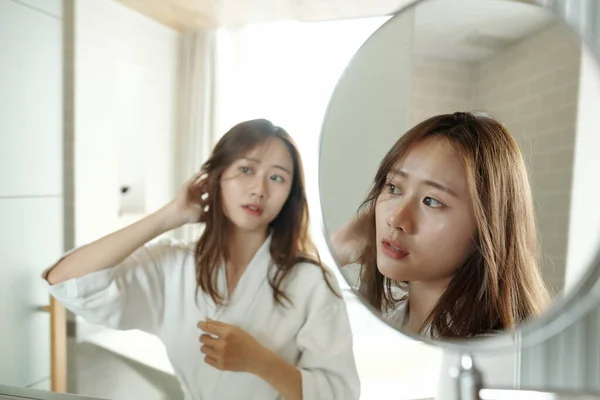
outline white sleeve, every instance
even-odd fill
[[[50,294],[72,312],[92,323],[123,330],[137,329],[157,335],[163,319],[165,295],[164,272],[176,256],[176,251],[169,239],[160,241],[142,246],[120,264],[114,267],[62,282],[52,286],[44,278],[52,267],[43,272],[44,281]]]
[[[303,400],[358,400],[360,396],[360,383],[354,358],[352,333],[344,300],[333,296],[331,292],[323,294],[323,290],[329,291],[329,287],[325,286],[317,291],[310,305],[308,318],[298,334],[297,343],[302,353],[297,366],[301,370]]]

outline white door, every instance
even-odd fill
[[[63,140],[62,73],[62,39],[61,0],[0,0],[0,361],[0,384],[50,389],[50,315],[40,309],[49,303],[49,297],[42,284],[40,273],[47,263],[59,257],[63,250],[62,144]]]

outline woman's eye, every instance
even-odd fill
[[[250,168],[249,167],[241,166],[243,167],[239,167],[239,171],[243,173],[244,174],[250,174],[252,172]]]
[[[272,175],[271,178],[273,180],[280,183],[283,182],[283,178],[281,176],[277,175]]]
[[[398,195],[402,194],[399,188],[392,184],[387,184],[389,193],[396,195]]]
[[[444,204],[430,197],[426,197],[423,201],[423,203],[429,207],[434,208],[439,208],[444,206]]]

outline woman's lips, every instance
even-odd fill
[[[242,206],[243,210],[245,211],[251,215],[255,216],[259,216],[263,214],[263,209],[260,205],[254,204],[247,204]]]
[[[410,254],[404,250],[401,244],[395,241],[384,239],[381,244],[383,253],[387,256],[393,259],[397,260],[401,260],[407,257]]]

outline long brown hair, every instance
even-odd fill
[[[518,146],[504,126],[492,118],[483,114],[457,112],[433,117],[421,122],[402,136],[389,151],[381,162],[372,187],[361,207],[367,224],[368,244],[358,262],[362,265],[360,291],[372,306],[384,312],[397,306],[398,302],[407,301],[406,295],[397,299],[391,294],[394,286],[406,288],[406,282],[395,282],[383,276],[377,269],[375,229],[375,202],[385,187],[388,172],[416,144],[429,137],[441,137],[451,142],[464,161],[469,193],[477,225],[477,233],[473,239],[475,250],[464,264],[457,271],[426,320],[422,330],[428,325],[428,334],[437,337],[469,337],[513,328],[518,323],[530,317],[539,315],[549,302],[549,295],[539,272],[539,252],[531,191],[525,164]]]
[[[205,228],[196,245],[195,254],[197,287],[212,297],[216,304],[224,304],[225,298],[216,288],[217,274],[223,260],[227,260],[227,227],[229,223],[222,209],[220,182],[223,172],[235,161],[252,149],[270,139],[279,139],[286,145],[293,162],[293,178],[289,195],[280,212],[270,224],[271,235],[270,254],[276,270],[274,275],[269,277],[269,283],[273,291],[274,301],[283,306],[283,299],[292,303],[280,286],[298,262],[308,262],[320,267],[329,288],[338,296],[328,279],[329,274],[322,264],[318,253],[309,233],[309,214],[305,188],[303,168],[301,158],[294,141],[285,130],[264,119],[257,119],[239,123],[232,128],[219,140],[202,169],[207,175],[208,211],[205,217]]]

